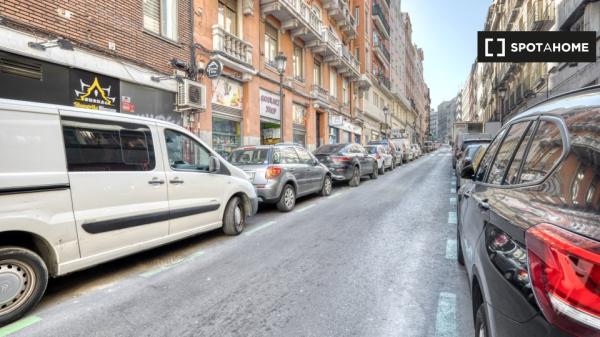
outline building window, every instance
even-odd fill
[[[360,11],[360,9],[357,5],[354,9],[354,14],[355,22],[356,24],[354,25],[358,26],[360,21],[359,15]]]
[[[143,0],[143,23],[144,29],[172,40],[177,40],[177,0]]]
[[[294,48],[293,62],[294,78],[299,81],[304,82],[304,60],[303,58],[304,52],[302,47],[295,45]]]
[[[330,95],[337,98],[337,75],[336,71],[332,68],[330,68]]]
[[[234,35],[238,35],[237,22],[237,0],[219,0],[219,9],[222,10],[223,16],[223,20],[222,24],[226,32]]]
[[[349,90],[348,86],[349,86],[348,80],[344,78],[342,82],[342,88],[343,102],[344,104],[348,104],[349,102]]]
[[[275,67],[275,58],[278,53],[278,33],[276,28],[271,25],[267,23],[265,26],[265,62],[269,65]]]
[[[293,104],[293,123],[297,125],[305,126],[306,122],[305,124],[306,109],[304,106],[297,104]]]
[[[317,60],[315,58],[314,62],[313,73],[313,80],[314,84],[318,85],[318,86],[322,87],[322,68],[321,63]]]

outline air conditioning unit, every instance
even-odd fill
[[[199,83],[188,79],[184,79],[178,83],[177,97],[176,100],[177,110],[182,111],[196,109],[206,109],[206,87]]]

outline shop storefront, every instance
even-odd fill
[[[306,107],[300,104],[294,103],[293,106],[293,142],[301,145],[306,147]]]
[[[242,145],[242,138],[241,129],[243,92],[241,83],[224,76],[222,76],[213,81],[212,114],[212,146],[218,153],[224,156],[228,156],[234,149]]]
[[[343,117],[339,115],[336,115],[330,112],[329,117],[329,144],[339,143],[343,141],[341,138],[341,131],[340,129],[343,125]]]
[[[259,103],[260,114],[261,144],[265,144],[267,145],[281,143],[281,128],[280,123],[281,115],[281,111],[279,95],[260,88],[260,105]]]

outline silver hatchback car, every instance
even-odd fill
[[[314,193],[318,193],[323,196],[328,196],[332,190],[332,183],[331,174],[326,166],[322,164],[309,152],[301,146],[297,144],[282,143],[276,145],[246,146],[234,150],[229,157],[230,163],[244,170],[256,189],[259,202],[276,204],[278,209],[283,212],[289,212],[295,207],[296,198]]]

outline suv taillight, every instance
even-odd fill
[[[546,319],[552,324],[578,337],[600,337],[600,242],[579,235],[549,224],[542,223],[530,228],[526,233],[526,243],[528,254],[529,272],[536,299]]]
[[[282,170],[281,167],[273,166],[268,166],[265,175],[265,177],[267,180],[276,178],[277,177],[281,174]]]

